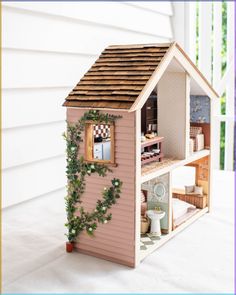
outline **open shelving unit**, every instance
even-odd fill
[[[147,164],[156,161],[161,162],[164,155],[162,151],[162,144],[164,140],[164,137],[161,137],[157,136],[151,139],[147,139],[143,142],[141,143],[141,147],[142,149],[147,148],[148,152],[151,152],[154,145],[157,145],[159,151],[158,153],[148,154],[146,157],[145,154],[141,156],[141,165]]]

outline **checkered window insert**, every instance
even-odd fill
[[[105,138],[110,137],[110,125],[100,124],[102,125],[94,125],[94,137],[96,138],[101,137]]]

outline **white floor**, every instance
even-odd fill
[[[56,194],[50,198],[44,197],[7,209],[3,213],[3,293],[41,293],[48,292],[65,293],[126,292],[148,292],[159,293],[164,292],[219,293],[233,292],[234,270],[234,193],[233,189],[234,173],[215,172],[214,190],[215,194],[212,213],[205,215],[162,247],[145,259],[138,268],[133,269],[77,253],[67,254],[64,249],[65,242],[64,231],[65,216],[64,211],[64,199]]]

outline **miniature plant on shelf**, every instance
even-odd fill
[[[67,185],[67,195],[65,199],[66,205],[67,221],[66,226],[68,229],[67,236],[70,243],[75,242],[80,233],[85,230],[89,235],[93,235],[98,223],[106,223],[112,218],[112,214],[107,212],[116,202],[119,197],[120,199],[122,183],[119,179],[114,178],[111,182],[111,187],[104,187],[102,194],[102,199],[97,200],[94,210],[91,212],[86,212],[83,207],[81,198],[86,189],[86,177],[96,173],[102,177],[106,176],[107,172],[111,172],[111,170],[108,166],[94,162],[95,163],[88,163],[84,160],[83,156],[79,157],[78,156],[80,146],[86,121],[93,121],[96,123],[103,122],[107,123],[112,122],[121,117],[108,114],[102,114],[98,111],[87,111],[77,123],[73,124],[67,123],[67,132],[63,134],[66,141],[67,149],[66,147],[67,155],[67,168],[66,173],[68,182]]]

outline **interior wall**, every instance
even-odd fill
[[[190,98],[190,119],[191,123],[210,123],[210,99],[208,96],[198,95],[191,95]]]
[[[203,192],[208,195],[209,187],[209,156],[205,156],[207,157],[201,158],[193,162],[188,164],[188,166],[192,166],[196,167],[196,185],[204,187],[203,188]]]
[[[211,148],[210,147],[210,115],[211,111],[210,106],[210,99],[208,96],[198,95],[191,95],[190,98],[190,120],[191,126],[200,127],[202,128],[202,131],[204,135],[204,147],[207,149]]]
[[[172,170],[172,187],[175,189],[179,189],[184,190],[186,185],[195,185],[196,183],[196,169],[195,167],[187,166],[182,166]]]
[[[163,151],[165,156],[171,156],[175,157],[179,159],[184,159],[188,154],[189,126],[189,108],[190,104],[189,81],[188,75],[186,73],[178,72],[166,72],[162,77],[158,83],[157,92],[158,90],[158,134],[164,137]]]

